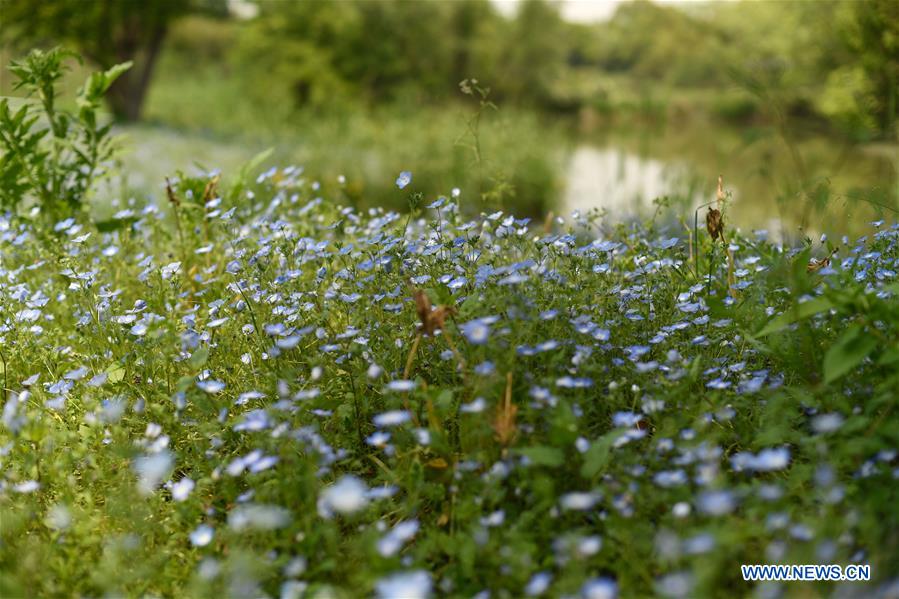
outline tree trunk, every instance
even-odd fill
[[[147,46],[129,57],[130,52],[121,52],[118,58],[119,62],[133,61],[133,66],[119,77],[110,87],[107,97],[111,109],[117,121],[124,122],[133,122],[140,119],[143,106],[161,46],[166,34],[166,28],[163,24],[155,28]],[[103,65],[108,68],[114,65]]]

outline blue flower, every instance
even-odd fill
[[[399,189],[403,189],[411,183],[412,179],[412,175],[410,171],[402,171],[396,180],[396,184]]]
[[[206,392],[210,394],[215,394],[220,392],[227,386],[223,382],[215,380],[207,380],[203,381],[197,381],[197,387]]]
[[[417,385],[416,381],[410,380],[406,380],[400,379],[391,381],[387,385],[387,389],[391,391],[400,392],[407,392],[413,390]]]
[[[617,584],[614,580],[607,578],[595,578],[589,580],[584,583],[581,589],[581,596],[590,599],[616,599],[618,595],[618,589]]]
[[[461,324],[460,328],[463,334],[469,342],[475,345],[482,345],[486,343],[490,334],[490,329],[488,324],[482,319],[477,319]]]
[[[410,415],[408,411],[402,410],[393,410],[376,415],[373,419],[375,426],[380,427],[387,427],[400,425],[410,420]]]
[[[191,544],[196,547],[202,547],[207,545],[211,542],[214,535],[214,530],[210,525],[202,524],[189,534]]]
[[[489,361],[485,361],[475,366],[474,371],[477,374],[481,376],[489,376],[495,372],[495,367],[493,363]]]

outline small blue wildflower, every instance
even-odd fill
[[[391,381],[387,385],[387,389],[391,391],[400,392],[406,392],[411,391],[416,388],[417,384],[414,380],[406,380],[400,379]]]
[[[376,415],[373,419],[373,423],[378,427],[388,427],[401,425],[409,421],[411,417],[408,411],[402,410],[393,410]]]
[[[208,545],[212,541],[214,534],[214,530],[210,525],[202,524],[191,532],[189,536],[191,544],[196,547],[203,547]]]
[[[411,183],[412,179],[412,175],[410,171],[402,171],[396,180],[396,185],[399,189],[403,189]]]
[[[481,376],[488,376],[494,373],[496,369],[493,363],[489,361],[485,361],[477,365],[474,369],[475,373]]]
[[[224,382],[219,381],[209,379],[211,380],[197,381],[197,387],[206,392],[210,394],[216,394],[222,391],[226,386]]]
[[[477,319],[461,324],[460,328],[463,334],[469,342],[475,345],[482,345],[487,342],[490,334],[490,329],[488,324],[482,319]]]

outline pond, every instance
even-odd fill
[[[727,213],[730,224],[745,230],[766,229],[776,238],[818,237],[821,233],[854,235],[869,231],[871,220],[895,221],[899,182],[899,149],[894,145],[854,145],[821,135],[807,134],[797,139],[788,139],[766,130],[725,128],[704,124],[691,124],[676,127],[621,130],[613,128],[580,137],[565,162],[563,204],[565,210],[605,209],[611,216],[651,215],[655,209],[653,199],[667,196],[676,216],[691,224],[695,207],[715,199],[717,176],[722,174],[728,195]]]
[[[566,146],[558,148],[560,193],[555,200],[557,214],[604,208],[612,219],[652,216],[655,198],[667,197],[666,219],[692,224],[696,206],[714,200],[718,174],[722,175],[728,196],[726,216],[729,224],[745,231],[765,229],[776,239],[817,238],[823,233],[852,236],[869,232],[871,220],[895,221],[899,182],[899,152],[896,145],[852,145],[821,135],[808,134],[788,142],[775,133],[761,129],[724,127],[695,122],[665,127],[609,127],[572,136]],[[220,168],[230,173],[266,146],[154,127],[139,127],[126,129],[126,169],[131,187],[161,193],[164,177],[183,167]],[[289,152],[278,152],[272,160],[293,160]],[[392,187],[392,177],[381,183]],[[698,218],[703,222],[705,211],[701,210]]]

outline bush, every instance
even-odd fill
[[[104,72],[93,73],[78,92],[77,113],[64,110],[57,105],[57,83],[65,70],[64,60],[76,55],[59,48],[48,51],[34,50],[23,60],[13,62],[9,69],[20,79],[14,89],[24,89],[28,92],[26,101],[17,110],[11,109],[9,99],[0,100],[0,204],[4,210],[17,210],[23,202],[32,204],[50,220],[74,214],[84,209],[93,186],[115,154],[109,125],[101,124],[99,115],[102,99],[112,82],[130,67],[130,63],[122,64]],[[28,100],[33,96],[37,96],[37,105]]]

